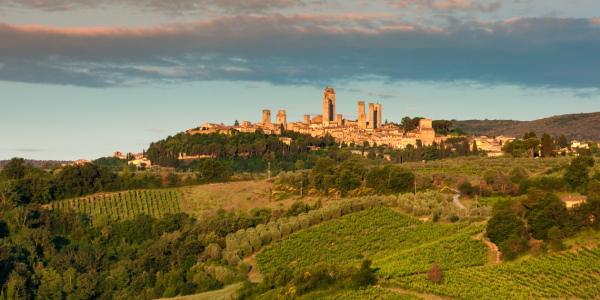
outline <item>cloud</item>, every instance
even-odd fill
[[[371,96],[378,97],[382,99],[397,98],[402,96],[396,94],[379,91],[373,91],[361,89],[348,89],[349,92],[355,92],[360,93]]]
[[[600,89],[600,61],[596,58],[600,47],[600,28],[594,19],[552,18],[518,18],[492,22],[474,21],[453,23],[438,27],[405,22],[385,13],[371,14],[308,14],[226,17],[203,21],[170,23],[159,26],[127,28],[100,27],[90,28],[65,28],[44,26],[0,24],[0,80],[95,87],[125,87],[151,84],[217,80],[294,85],[316,86],[377,78],[389,83],[412,81],[445,83],[472,82],[486,85],[507,84],[528,87],[589,88]],[[391,97],[395,95],[378,92],[378,97]]]
[[[15,150],[13,151],[26,152],[36,152],[42,151],[44,150],[40,149],[24,148],[17,148],[12,150]]]
[[[499,10],[502,6],[500,2],[494,2],[487,5],[479,4],[466,0],[444,0],[440,1],[432,0],[403,0],[399,1],[389,1],[390,5],[395,8],[404,9],[424,10],[441,11],[447,12],[452,11],[463,11],[488,12],[493,12]]]
[[[10,8],[35,9],[49,12],[56,11],[68,11],[84,9],[93,9],[111,6],[121,6],[143,11],[147,11],[160,12],[168,14],[195,14],[199,13],[222,14],[237,14],[248,13],[259,14],[271,11],[278,10],[300,8],[311,8],[325,5],[328,1],[276,0],[171,0],[167,1],[163,0],[96,0],[92,1],[86,0],[0,0],[0,7]]]
[[[145,129],[146,131],[157,132],[162,132],[166,130],[162,129],[152,128],[147,125],[143,125],[141,126],[147,128]]]

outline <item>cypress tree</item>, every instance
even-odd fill
[[[542,142],[542,156],[545,157],[550,157],[554,149],[553,146],[553,141],[549,134],[545,133],[544,132],[542,139],[541,144]]]
[[[473,145],[472,152],[473,155],[477,156],[479,154],[478,151],[477,143],[474,139]]]

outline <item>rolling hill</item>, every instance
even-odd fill
[[[565,134],[569,140],[585,140],[600,139],[600,111],[593,113],[568,114],[530,121],[502,120],[463,120],[459,121],[453,120],[452,122],[454,126],[459,127],[471,134],[482,135],[501,135],[518,137],[522,137],[525,132],[534,131],[540,137],[545,131],[552,136],[557,136],[561,134]]]

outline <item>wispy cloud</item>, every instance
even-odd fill
[[[374,91],[362,89],[348,89],[349,92],[354,92],[376,97],[383,99],[396,98],[400,97],[400,95],[383,91]]]
[[[403,0],[399,1],[389,1],[392,7],[403,9],[409,8],[417,10],[428,10],[448,12],[449,11],[462,11],[493,12],[499,10],[502,6],[500,2],[494,2],[487,5],[479,4],[471,1],[463,0],[444,0],[440,1],[432,0]]]
[[[43,151],[42,149],[26,148],[17,148],[12,150],[15,150],[13,151],[28,152],[36,152]]]
[[[241,1],[235,0],[178,0],[174,1],[156,0],[95,0],[93,1],[83,0],[0,0],[0,7],[4,7],[41,10],[48,12],[61,12],[85,9],[95,9],[110,6],[127,7],[141,11],[159,12],[172,15],[205,13],[216,14],[241,14],[245,13],[256,14],[260,14],[278,10],[301,8],[311,8],[320,7],[328,4],[328,1],[322,0],[317,1],[313,0],[245,0]]]
[[[155,132],[162,132],[166,130],[162,129],[152,128],[147,125],[142,125],[142,127],[144,127],[146,131]]]
[[[405,109],[410,110],[414,111],[418,109],[413,107],[408,107]]]

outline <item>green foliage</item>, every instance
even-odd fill
[[[218,182],[229,181],[231,176],[231,172],[230,172],[229,168],[223,166],[219,161],[215,161],[211,159],[207,159],[197,165],[197,170],[201,175],[202,179],[208,182]]]
[[[265,274],[276,272],[290,272],[289,270],[322,262],[333,264],[357,265],[361,262],[356,258],[358,254],[366,254],[373,262],[377,275],[389,278],[425,272],[429,269],[431,260],[439,261],[442,269],[484,264],[487,248],[483,242],[470,238],[484,229],[480,226],[469,226],[465,223],[450,225],[419,221],[382,207],[375,208],[345,216],[340,220],[335,220],[290,235],[288,239],[264,249],[257,256],[258,268]],[[453,254],[462,253],[458,257]]]
[[[600,273],[600,250],[596,248],[584,248],[577,252],[569,252],[537,258],[526,259],[521,261],[504,263],[498,265],[459,269],[452,269],[445,272],[442,284],[431,284],[425,275],[398,278],[394,281],[403,288],[423,293],[433,294],[460,299],[554,299],[558,298],[567,299],[598,299],[600,282],[595,274]]]
[[[487,235],[493,243],[499,244],[507,240],[510,235],[514,233],[518,233],[519,229],[524,225],[524,222],[510,211],[498,211],[500,212],[495,212],[491,219],[488,222],[486,229]]]
[[[380,287],[374,287],[372,286],[365,289],[354,290],[346,292],[340,295],[332,296],[324,298],[322,300],[379,300],[383,299],[390,300],[417,300],[422,298],[408,294],[403,294],[387,290]]]
[[[177,190],[146,190],[142,191],[130,191],[104,196],[98,196],[68,200],[53,204],[54,209],[71,210],[84,214],[93,220],[94,225],[97,223],[102,224],[111,221],[129,219],[139,215],[150,215],[156,218],[160,218],[167,214],[175,214],[181,212],[180,196]]]
[[[589,169],[594,166],[595,162],[593,158],[585,156],[579,156],[572,159],[571,163],[567,169],[567,171],[564,175],[564,180],[574,189],[580,186],[585,184],[589,179]]]

